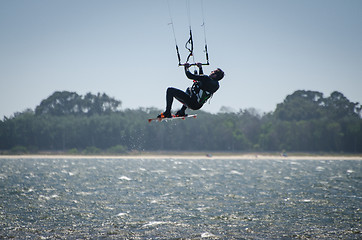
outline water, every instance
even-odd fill
[[[254,239],[362,239],[362,173],[361,169],[362,161],[354,160],[276,160],[166,159],[0,159],[0,238],[31,239],[59,238],[64,239]]]

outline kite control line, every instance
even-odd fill
[[[167,2],[168,4],[168,8],[171,21],[168,25],[172,25],[172,29],[176,47],[176,51],[178,60],[178,66],[184,66],[186,63],[190,66],[195,66],[197,65],[195,61],[194,52],[194,44],[193,40],[191,23],[190,12],[190,4],[188,0],[187,3],[187,11],[189,22],[189,38],[185,44],[185,48],[187,49],[189,53],[186,59],[185,63],[181,63],[181,58],[176,38],[171,12],[169,2]],[[206,37],[206,30],[204,18],[203,3],[203,1],[201,1],[201,6],[203,22],[201,26],[203,27],[204,33],[204,39],[205,43],[204,50],[206,59],[206,63],[200,63],[203,65],[209,65],[209,60],[207,44]],[[193,63],[189,63],[191,57],[192,57]]]

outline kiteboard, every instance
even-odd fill
[[[178,117],[174,116],[171,118],[152,118],[148,119],[148,121],[149,123],[153,121],[159,121],[157,122],[167,121],[165,122],[177,119],[180,119],[185,120],[187,118],[196,118],[197,116],[197,114],[191,114],[193,115],[182,116]]]

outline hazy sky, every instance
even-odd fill
[[[80,94],[103,92],[122,101],[122,108],[154,107],[165,109],[165,88],[172,86],[184,89],[193,83],[184,76],[183,69],[178,66],[167,1],[163,0],[53,0],[0,0],[0,118],[29,108],[33,109],[55,91],[74,91]],[[278,103],[296,90],[308,90],[321,91],[326,97],[336,90],[342,92],[350,101],[362,103],[362,1],[358,0],[218,0],[204,0],[203,5],[207,40],[211,65],[204,68],[205,74],[220,66],[227,74],[220,83],[221,87],[211,100],[211,104],[205,104],[203,111],[218,112],[223,105],[236,110],[253,107],[263,112],[273,111]],[[188,38],[188,14],[186,1],[168,0],[178,43],[185,60],[184,45]],[[204,61],[201,0],[191,0],[190,13],[195,43],[195,61]],[[175,102],[174,111],[181,105]]]

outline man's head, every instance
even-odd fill
[[[224,76],[224,72],[219,68],[215,69],[217,70],[212,71],[210,75],[208,76],[215,80],[220,81]]]

